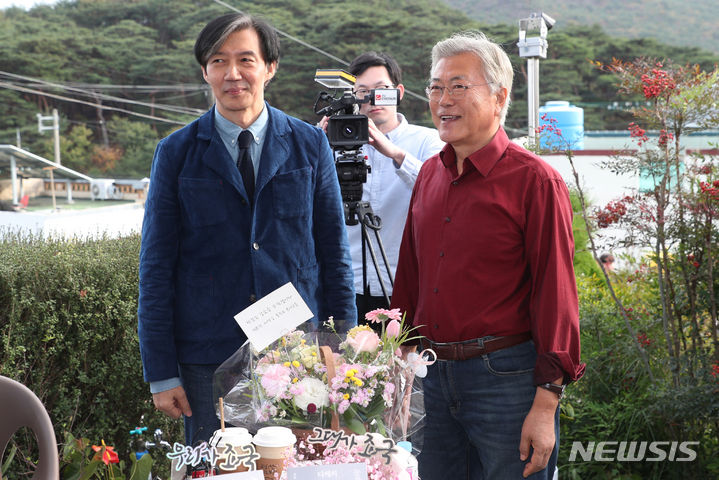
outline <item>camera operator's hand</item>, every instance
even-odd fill
[[[399,168],[404,160],[406,152],[395,145],[383,134],[375,124],[372,119],[368,119],[369,141],[369,145],[373,146],[380,153],[392,159],[397,167]]]
[[[329,117],[325,116],[323,116],[321,120],[318,122],[316,126],[322,129],[325,133],[327,132],[327,128]]]

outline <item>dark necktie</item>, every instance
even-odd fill
[[[243,183],[251,204],[253,200],[255,186],[254,169],[250,152],[250,146],[253,139],[252,133],[248,130],[243,130],[238,137],[239,154],[237,164],[239,170],[242,177]]]

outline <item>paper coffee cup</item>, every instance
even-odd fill
[[[209,445],[216,447],[219,457],[216,464],[220,474],[228,473],[243,472],[250,470],[244,464],[235,465],[230,465],[239,458],[246,456],[249,452],[247,448],[252,446],[253,437],[246,428],[238,427],[228,427],[225,431],[219,430],[215,431],[209,441]],[[234,455],[227,456],[226,450],[228,445],[233,449]]]
[[[274,480],[282,474],[285,460],[292,454],[292,448],[296,441],[296,437],[289,428],[274,426],[260,428],[254,437],[253,442],[260,457],[257,462],[257,468],[262,471],[266,480]]]

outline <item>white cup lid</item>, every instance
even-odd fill
[[[253,437],[246,428],[240,427],[228,427],[224,432],[221,430],[216,430],[213,434],[208,442],[210,446],[219,446],[228,443],[234,446],[239,445],[247,445],[253,442]]]
[[[296,437],[289,428],[277,426],[259,428],[253,439],[253,443],[258,446],[267,447],[284,447],[293,445],[296,441]]]

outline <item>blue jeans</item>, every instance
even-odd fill
[[[192,411],[192,416],[184,417],[185,437],[185,445],[192,446],[203,441],[208,441],[214,431],[220,429],[220,422],[215,409],[215,400],[213,396],[213,375],[219,365],[207,365],[179,364],[180,378]]]
[[[532,405],[536,390],[533,380],[533,371],[537,355],[533,342],[529,341],[524,343],[465,361],[438,361],[428,368],[428,374],[423,382],[426,417],[422,450],[418,457],[421,480],[467,479],[474,480],[521,480],[525,463],[520,460],[519,446],[523,422]],[[528,477],[532,479],[551,479],[556,465],[559,439],[559,411],[555,415],[555,431],[557,442],[546,469]]]

